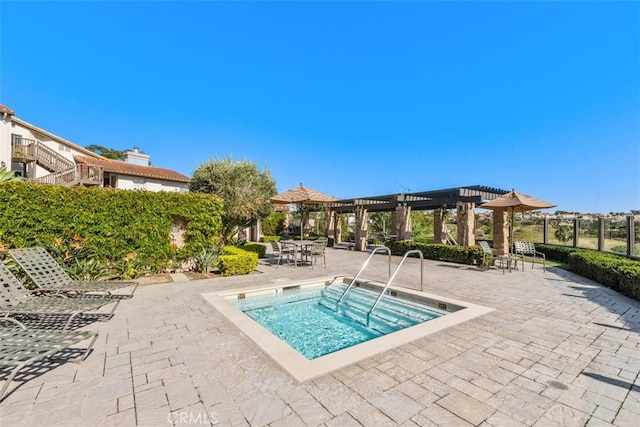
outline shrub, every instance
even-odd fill
[[[586,250],[575,250],[568,256],[568,262],[570,271],[595,281],[635,300],[640,300],[640,262],[629,259],[612,254]]]
[[[281,237],[279,236],[262,236],[260,239],[261,242],[266,243],[270,243],[271,241],[275,241],[277,242],[281,240]]]
[[[97,259],[93,258],[86,259],[80,260],[77,259],[69,265],[65,265],[65,269],[73,279],[81,281],[94,281],[104,279],[109,277],[109,269]]]
[[[139,277],[151,271],[150,267],[144,265],[134,252],[126,255],[126,256],[110,265],[110,270],[116,278],[124,280],[131,280]]]
[[[263,234],[268,235],[274,236],[283,233],[285,228],[286,212],[273,212],[267,217],[261,220],[261,225]]]
[[[557,245],[541,244],[536,243],[535,246],[537,251],[544,253],[547,259],[554,260],[563,263],[568,263],[568,258],[570,254],[578,249],[571,247]]]
[[[227,276],[248,274],[254,270],[258,264],[258,257],[257,253],[243,250],[234,246],[224,246],[221,254],[218,260],[218,268],[223,276]]]
[[[393,255],[404,255],[407,251],[417,249],[421,251],[424,258],[464,264],[481,264],[483,255],[482,249],[477,246],[470,247],[439,244],[422,243],[413,241],[386,241],[386,246],[390,248]]]
[[[266,246],[261,244],[255,243],[246,243],[243,245],[239,247],[242,249],[250,252],[254,252],[259,255],[257,256],[260,258],[265,258],[266,254]]]

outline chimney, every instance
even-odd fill
[[[128,163],[145,166],[149,166],[150,156],[139,150],[139,146],[134,146],[133,151],[126,151],[124,154],[124,161]]]

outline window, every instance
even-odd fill
[[[136,189],[145,189],[146,187],[146,180],[142,178],[133,178],[133,188]]]

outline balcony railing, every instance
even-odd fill
[[[94,186],[100,186],[103,181],[103,168],[95,166],[90,166],[80,164],[66,170],[50,174],[36,179],[35,181],[49,184],[71,186],[81,185]]]
[[[36,146],[38,141],[31,139],[23,138],[15,136],[12,136],[12,141],[11,139],[12,147],[11,154],[12,160],[18,162],[23,163],[36,160]]]

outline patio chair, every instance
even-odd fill
[[[482,269],[485,267],[490,268],[492,265],[497,264],[498,268],[501,268],[504,274],[507,268],[511,273],[512,267],[518,270],[517,263],[517,258],[512,257],[508,254],[503,255],[499,255],[495,254],[493,250],[489,245],[487,241],[478,241],[478,245],[480,246],[483,251],[483,256],[481,268]]]
[[[15,316],[34,316],[59,315],[70,316],[62,329],[67,329],[75,317],[86,312],[95,311],[104,306],[115,302],[114,306],[108,314],[108,319],[112,317],[115,310],[120,301],[89,296],[82,296],[71,298],[60,295],[51,295],[35,296],[25,289],[20,282],[4,263],[0,261],[0,318],[5,319],[26,329],[24,324],[16,319]]]
[[[0,367],[13,368],[5,380],[4,384],[0,390],[0,401],[2,401],[11,383],[23,367],[48,358],[53,358],[57,353],[83,341],[91,339],[89,344],[81,355],[69,361],[78,362],[85,360],[97,339],[98,333],[89,331],[56,330],[28,329],[13,327],[0,327]]]
[[[489,245],[487,241],[478,241],[478,244],[483,251],[483,255],[481,268],[487,267],[488,268],[495,264],[494,254],[492,249]]]
[[[327,238],[321,238],[312,242],[311,246],[304,253],[304,255],[309,257],[311,264],[312,268],[315,266],[317,258],[322,258],[323,262],[323,265],[326,269],[326,256],[325,251],[327,244]]]
[[[105,296],[132,297],[139,284],[135,281],[77,281],[71,278],[61,265],[42,247],[31,247],[14,249],[8,251],[13,258],[40,290],[44,292],[50,292],[67,293],[71,292],[78,293],[100,293]],[[134,286],[129,294],[113,294],[112,291],[131,286]]]
[[[276,269],[280,264],[281,260],[285,257],[287,258],[287,262],[290,263],[291,258],[294,253],[295,248],[292,246],[285,243],[280,244],[276,241],[271,241],[272,248],[273,254],[276,259]]]
[[[544,253],[537,251],[533,242],[521,241],[514,241],[514,247],[515,253],[521,257],[524,272],[524,264],[525,256],[531,257],[532,269],[534,268],[536,257],[541,256],[543,263],[543,272],[546,272],[546,258]]]

